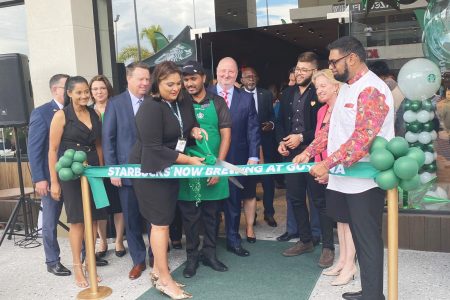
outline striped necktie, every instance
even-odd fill
[[[228,107],[229,108],[230,108],[230,104],[228,98],[228,93],[229,95],[228,91],[224,90],[221,92],[221,94],[225,101]]]

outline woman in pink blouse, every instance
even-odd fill
[[[348,214],[340,205],[328,197],[326,197],[326,202],[327,212],[337,223],[337,228],[340,254],[336,264],[329,269],[323,272],[324,275],[331,276],[338,276],[335,280],[330,283],[333,285],[344,285],[348,283],[353,279],[356,272],[355,257],[355,248],[349,226],[347,222]],[[319,101],[326,104],[319,109],[317,119],[316,133],[329,122],[333,108],[337,98],[341,83],[334,78],[332,71],[328,69],[324,69],[319,71],[313,75],[312,80],[316,88]],[[315,156],[315,162],[319,162],[327,158],[327,150]]]

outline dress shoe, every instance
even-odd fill
[[[334,251],[328,248],[324,248],[323,250],[322,248],[322,252],[318,263],[319,267],[323,268],[327,268],[331,267],[334,261],[334,257],[335,257]]]
[[[71,271],[69,270],[59,262],[55,263],[57,264],[50,266],[51,265],[47,265],[47,271],[57,276],[69,276],[71,275]]]
[[[250,255],[249,251],[245,249],[241,246],[235,247],[227,246],[227,251],[231,252],[239,256],[244,257],[248,256]]]
[[[212,269],[219,272],[223,272],[228,271],[228,267],[218,260],[217,258],[213,257],[203,257],[202,260],[203,265],[211,267]]]
[[[281,242],[285,242],[289,241],[294,238],[299,238],[299,235],[297,234],[290,234],[287,232],[284,233],[280,236],[276,238],[276,240]]]
[[[97,256],[95,257],[96,261],[96,266],[99,267],[105,266],[108,265],[108,261],[104,259]]]
[[[335,280],[331,282],[331,285],[335,286],[339,286],[348,284],[350,281],[355,279],[355,275],[357,272],[357,270],[356,265],[353,270],[350,272],[343,273],[345,272],[342,269],[339,275],[340,276],[337,276]]]
[[[133,280],[139,278],[144,270],[146,269],[145,263],[141,263],[134,266],[133,267],[130,271],[129,274],[129,278]]]
[[[190,278],[195,276],[196,275],[196,271],[199,265],[198,263],[198,259],[188,259],[186,263],[186,265],[183,271],[183,276],[186,278]]]
[[[173,241],[172,244],[172,248],[177,250],[181,250],[182,249],[182,245],[181,241]]]
[[[272,227],[277,227],[277,223],[273,217],[274,216],[264,216],[264,219],[269,226]]]
[[[312,243],[312,241],[305,243],[301,242],[303,241],[298,241],[298,242],[294,244],[294,245],[283,252],[282,255],[288,257],[297,256],[306,253],[314,251],[314,247]]]
[[[312,241],[314,246],[316,246],[320,244],[321,240],[321,238],[319,237],[314,237],[313,235]]]
[[[175,294],[175,293],[168,290],[166,285],[165,287],[158,279],[155,284],[155,288],[161,292],[162,294],[167,296],[172,299],[189,299],[193,297],[192,294],[189,293],[183,290],[182,289],[180,294]]]
[[[118,257],[124,257],[122,256],[126,255],[127,252],[126,249],[122,249],[124,250],[117,250],[115,251],[115,255]]]
[[[248,237],[248,235],[246,239],[248,243],[256,243],[256,237]]]
[[[362,291],[358,291],[360,292],[347,292],[343,294],[342,293],[342,298],[348,300],[354,300],[363,299]]]

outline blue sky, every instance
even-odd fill
[[[187,25],[194,27],[193,8],[193,0],[174,0],[170,1],[164,0],[137,0],[138,19],[139,29],[155,24],[161,25],[166,36],[171,35],[175,36]],[[22,5],[18,6],[10,7],[0,9],[0,53],[11,53],[15,52],[28,54],[25,6]],[[131,0],[112,0],[113,6],[113,15],[120,14],[120,18],[117,24],[118,32],[118,42],[119,50],[127,45],[136,43],[133,6]],[[281,24],[281,18],[290,23],[289,14],[289,9],[298,7],[298,0],[267,0],[269,9],[269,21],[270,25]],[[215,31],[214,11],[214,0],[195,0],[197,27],[210,27],[212,31]],[[266,5],[266,0],[256,0],[257,6],[257,22],[258,26],[263,26],[267,25]],[[143,46],[151,47],[146,41],[142,41]]]

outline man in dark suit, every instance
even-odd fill
[[[63,199],[57,201],[52,199],[49,193],[50,185],[50,178],[48,160],[49,138],[50,123],[55,112],[63,108],[64,100],[64,86],[66,81],[69,76],[64,74],[57,74],[51,77],[49,84],[53,99],[45,104],[34,109],[31,114],[28,136],[28,154],[32,180],[35,185],[36,193],[41,196],[42,206],[42,234],[47,267],[48,272],[58,276],[68,276],[72,273],[60,263],[60,250],[57,238],[57,226],[63,204]]]
[[[253,68],[247,67],[242,70],[241,82],[242,82],[244,90],[253,96],[261,130],[261,144],[263,159],[264,163],[274,163],[274,158],[275,143],[274,134],[274,119],[275,121],[272,99],[272,94],[270,91],[257,87],[259,79],[257,72]],[[276,227],[277,224],[274,218],[274,206],[273,208],[274,193],[275,189],[273,176],[267,175],[262,177],[264,212],[264,219],[270,227]]]
[[[226,160],[231,163],[236,165],[247,164],[257,164],[259,160],[260,134],[259,124],[253,98],[250,94],[240,90],[234,87],[238,73],[238,69],[236,61],[230,57],[226,57],[219,61],[217,68],[217,85],[212,87],[210,91],[222,97],[229,107],[232,121],[231,144]],[[230,198],[226,200],[224,204],[225,224],[227,243],[227,250],[240,256],[247,256],[251,253],[241,246],[241,238],[239,234],[239,229],[241,209],[241,191],[234,185],[230,183]],[[239,179],[245,187],[245,178],[239,177]]]
[[[318,56],[312,52],[306,52],[299,55],[295,69],[296,85],[286,88],[281,99],[280,115],[276,125],[276,138],[279,143],[278,152],[289,162],[306,148],[314,139],[318,110],[321,106],[317,99],[316,90],[311,81],[313,73],[318,67]],[[298,229],[300,241],[282,253],[286,256],[300,255],[314,250],[313,239],[306,200],[306,191],[308,188],[313,203],[319,210],[321,227],[323,238],[323,249],[320,261],[333,262],[334,254],[332,224],[325,211],[325,198],[320,186],[308,173],[286,174],[287,200],[291,202]]]
[[[135,116],[145,95],[147,95],[150,87],[150,72],[146,64],[140,63],[133,63],[127,66],[126,72],[128,85],[128,90],[114,97],[109,101],[105,112],[103,124],[102,142],[105,165],[114,165],[127,164],[128,160],[129,154],[136,140],[136,133]],[[142,235],[142,218],[140,214],[137,199],[130,179],[111,178],[111,183],[119,188],[119,195],[124,217],[128,247],[133,261],[133,267],[129,273],[129,279],[137,279],[145,269],[146,250],[144,241]],[[152,256],[149,263],[152,264]]]

